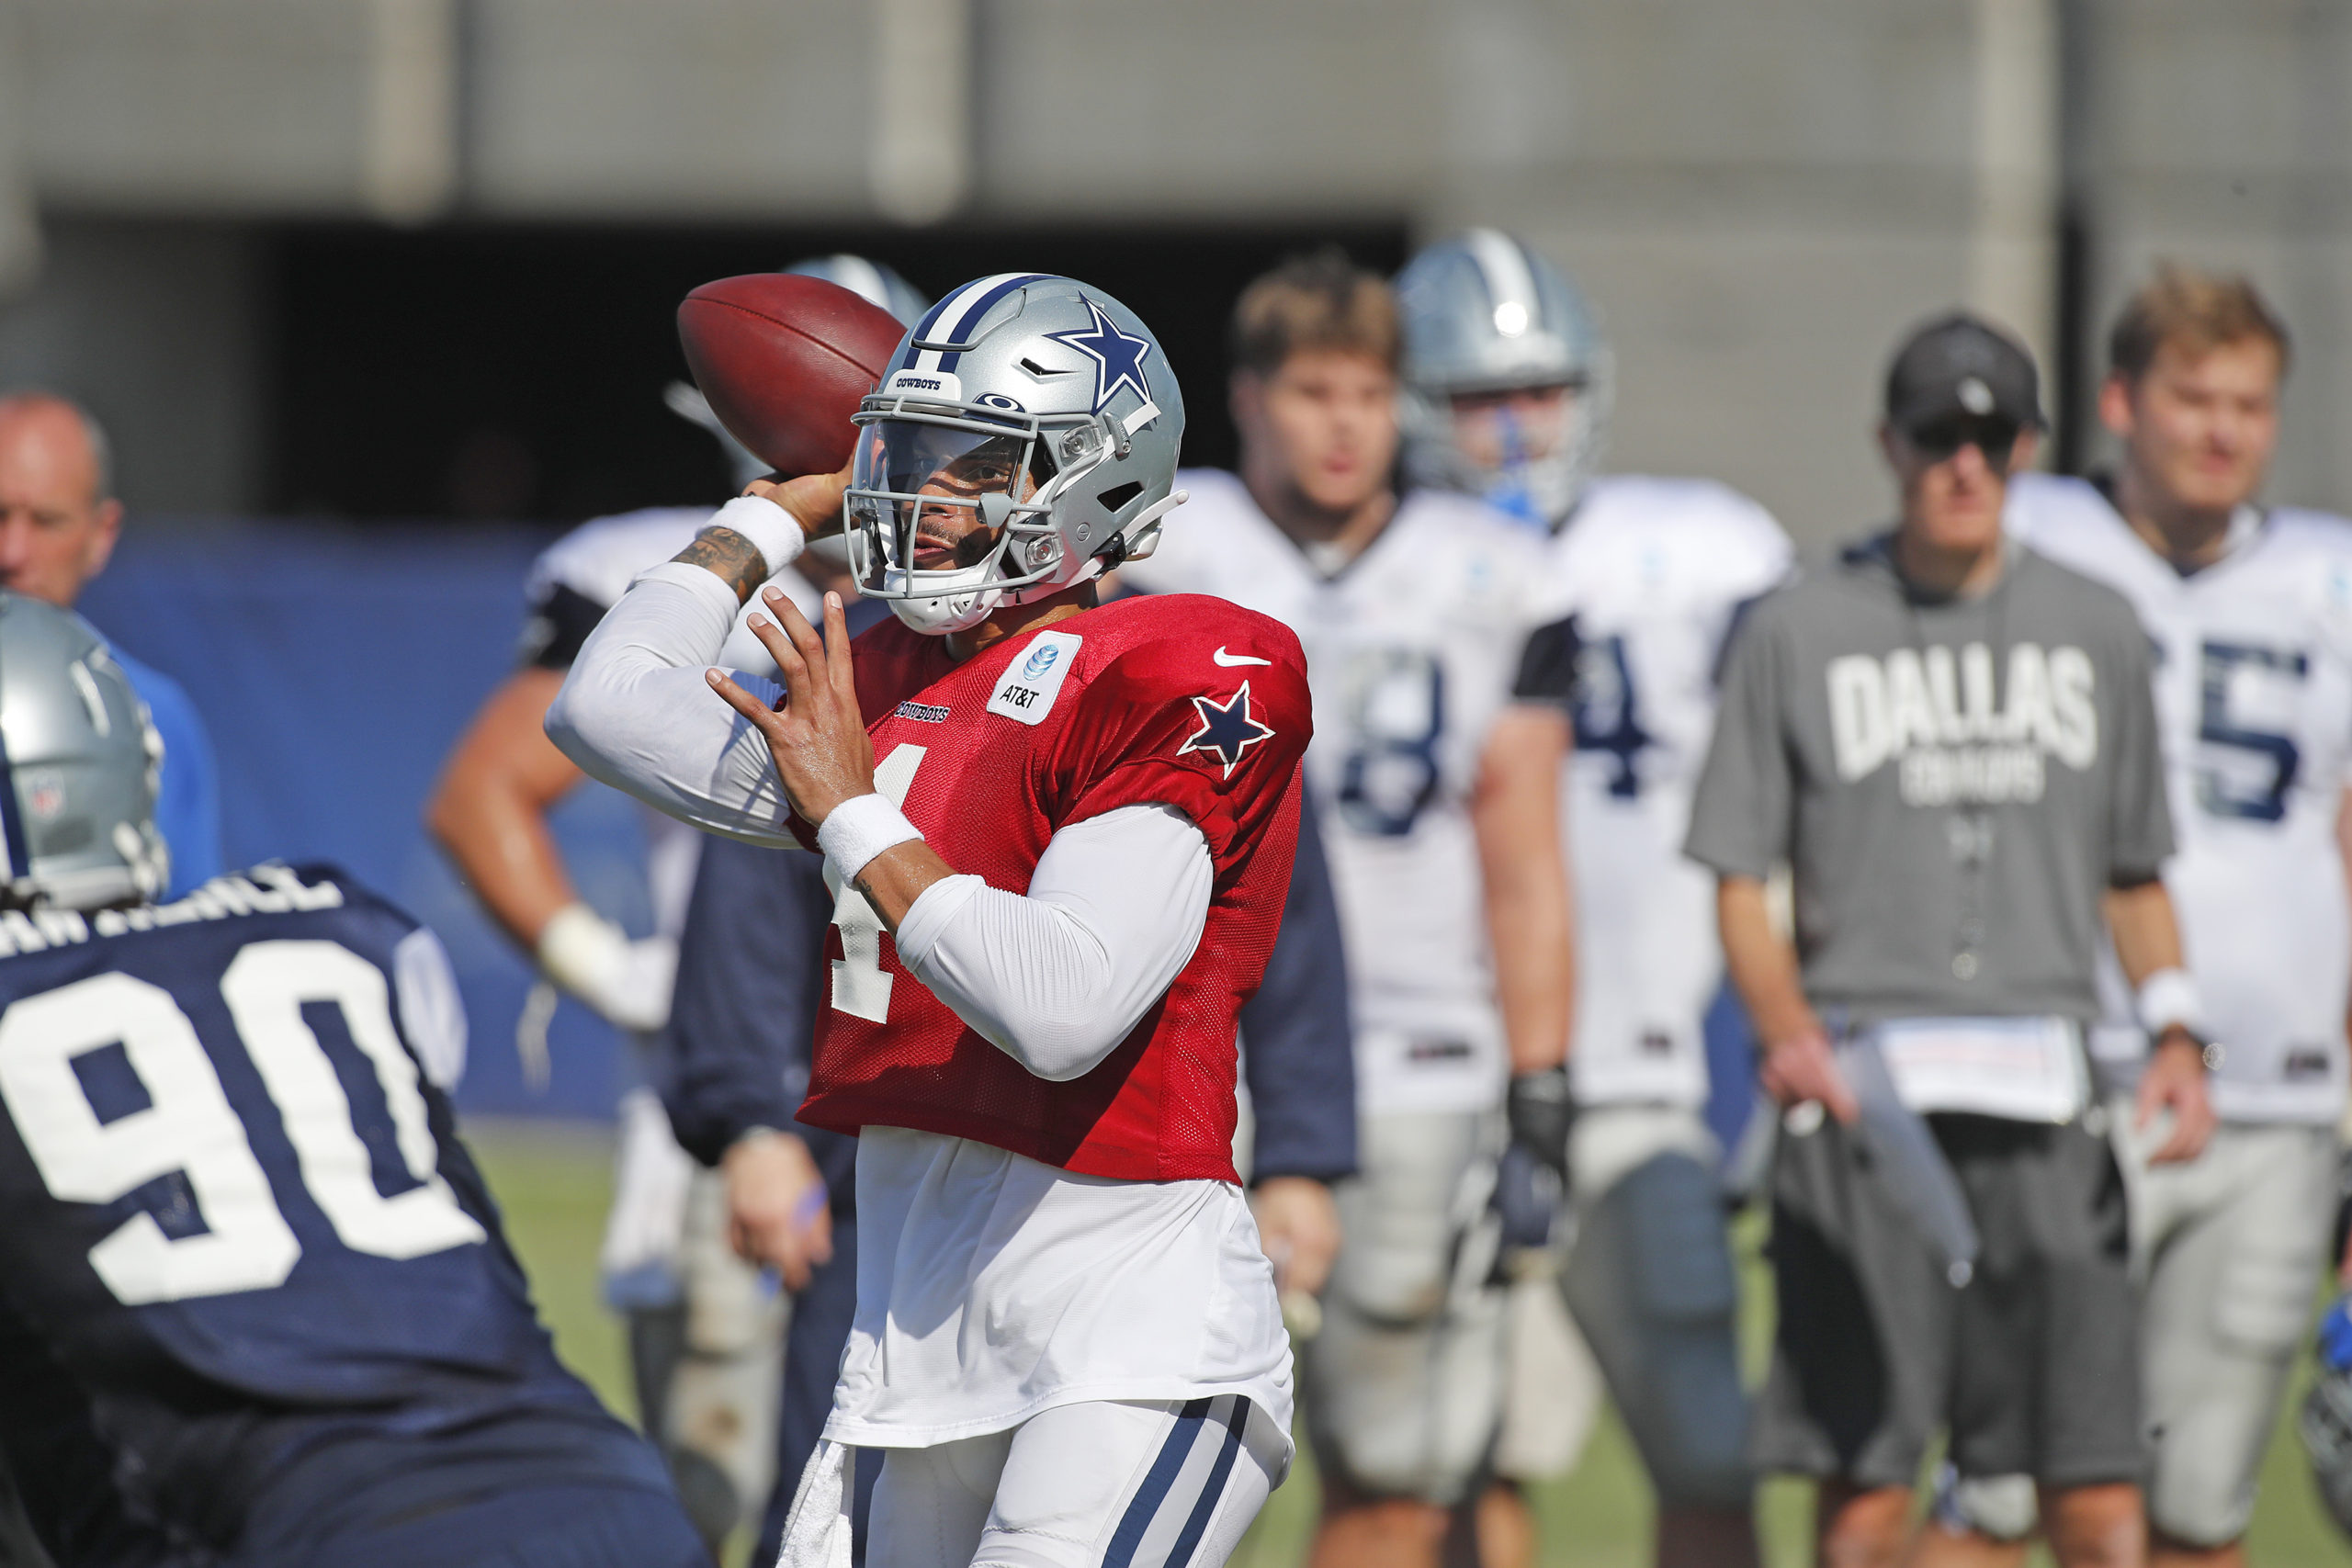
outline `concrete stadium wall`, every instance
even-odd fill
[[[2352,508],[2352,445],[2335,439],[2347,378],[2346,219],[2352,12],[2298,0],[0,0],[0,273],[32,268],[31,228],[6,216],[37,200],[55,240],[36,286],[0,314],[0,379],[90,361],[85,379],[217,387],[225,412],[251,381],[229,339],[266,276],[228,251],[187,264],[228,224],[318,219],[823,223],[948,218],[964,224],[1404,220],[1427,235],[1467,220],[1510,225],[1575,270],[1602,307],[1620,348],[1622,393],[1611,461],[1618,468],[1716,474],[1758,495],[1807,543],[1852,534],[1888,509],[1868,431],[1884,355],[1908,322],[1964,299],[2004,318],[2046,351],[2055,331],[2058,199],[2070,190],[2087,219],[2089,275],[2076,327],[2086,338],[2157,254],[2246,266],[2277,292],[2301,341],[2280,496]],[[221,461],[158,472],[148,504],[187,510],[248,502],[259,431],[223,413]],[[133,304],[220,327],[129,347],[118,324]],[[2082,63],[2061,79],[2062,38]]]

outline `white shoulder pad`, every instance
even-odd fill
[[[467,1019],[449,957],[436,935],[429,928],[418,927],[401,941],[394,949],[394,982],[401,1026],[411,1046],[417,1053],[428,1079],[445,1091],[453,1091],[464,1075],[469,1043]]]
[[[2036,544],[2055,533],[2078,529],[2086,525],[2112,523],[2116,515],[2104,496],[2088,480],[2075,477],[2030,471],[2015,476],[2009,482],[2004,517],[2005,527],[2012,536]]]
[[[526,592],[533,600],[559,584],[607,608],[619,598],[639,573],[677,555],[709,521],[716,508],[650,508],[589,520],[565,534],[536,558],[526,578]]]

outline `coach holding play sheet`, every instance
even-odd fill
[[[2173,1122],[2160,1159],[2192,1156],[2211,1129],[2196,1001],[2158,869],[2172,849],[2144,635],[2122,597],[2003,537],[2007,476],[2030,461],[2041,420],[2033,365],[2023,350],[1979,321],[1952,316],[1915,333],[1890,368],[1881,446],[1901,490],[1901,522],[1758,603],[1727,651],[1718,727],[1696,797],[1688,852],[1719,874],[1719,918],[1730,971],[1758,1028],[1766,1085],[1787,1109],[1772,1180],[1779,1337],[1754,1435],[1760,1467],[1816,1477],[1822,1562],[1891,1565],[1904,1550],[1911,1484],[1939,1427],[1964,1473],[2031,1473],[2062,1563],[2141,1563],[2145,1550],[2137,1481],[2143,1469],[2123,1190],[2089,1090],[2082,1029],[2098,1014],[2094,976],[2103,908],[2156,1047],[2135,1114]],[[1794,949],[1769,924],[1763,878],[1783,859],[1794,868]],[[1937,1530],[1919,1544],[1917,1562],[1971,1562],[1985,1543]],[[1925,1170],[1958,1223],[1939,1228],[1918,1196]],[[1955,1256],[1952,1229],[1972,1233],[1973,1260]]]

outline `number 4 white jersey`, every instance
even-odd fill
[[[1509,1058],[1493,996],[1478,855],[1468,808],[1489,729],[1510,700],[1527,636],[1526,598],[1536,575],[1541,541],[1480,502],[1450,494],[1415,491],[1364,553],[1328,577],[1258,507],[1235,476],[1197,469],[1178,476],[1193,498],[1170,518],[1158,553],[1120,569],[1124,583],[1145,592],[1212,593],[1284,623],[1300,637],[1307,657],[1316,731],[1304,764],[1330,864],[1351,975],[1360,1108],[1367,1112],[1482,1109],[1500,1102]]]
[[[1722,978],[1713,874],[1682,856],[1693,787],[1713,728],[1717,657],[1738,608],[1780,582],[1792,561],[1790,541],[1762,506],[1714,481],[1623,476],[1596,479],[1551,545],[1543,620],[1572,616],[1577,652],[1573,705],[1577,746],[1563,799],[1577,904],[1578,953],[1577,1017],[1571,1067],[1577,1100],[1588,1104],[1649,1102],[1698,1108],[1709,1094],[1702,1021]]]
[[[2233,1121],[2333,1122],[2345,1105],[2346,987],[2352,981],[2352,919],[2335,829],[2352,757],[2352,521],[2310,511],[2242,512],[2225,553],[2212,567],[2184,576],[2138,537],[2098,488],[2084,480],[2030,475],[2011,485],[2008,523],[2014,533],[2050,556],[2122,592],[2132,603],[2156,648],[2156,697],[2178,853],[2164,872],[2213,1031],[2226,1053],[2212,1089],[2217,1111]],[[2111,961],[2102,980],[2110,1021],[2098,1034],[2103,1058],[2135,1057],[2146,1048]]]

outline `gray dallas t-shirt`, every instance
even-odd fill
[[[1900,1017],[2062,1015],[2086,1021],[2098,1015],[2095,979],[2104,890],[2152,879],[2173,847],[2152,696],[2150,645],[2125,599],[2024,547],[2014,547],[1999,583],[1976,600],[1914,598],[1893,570],[1888,535],[1856,547],[1756,604],[1728,648],[1717,727],[1697,791],[1686,852],[1721,874],[1761,877],[1784,858],[1793,866],[1797,944],[1808,998],[1860,1024]]]

